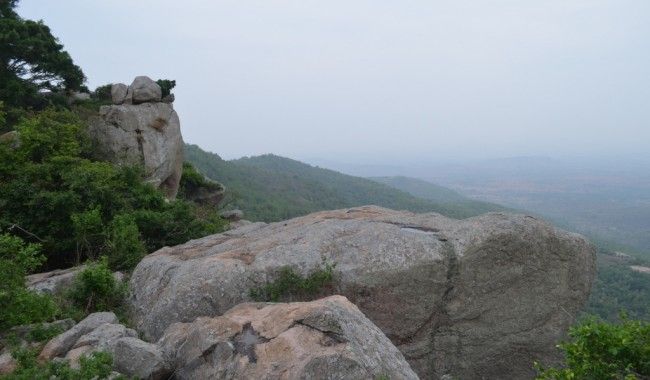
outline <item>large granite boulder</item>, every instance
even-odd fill
[[[168,198],[176,197],[182,172],[183,156],[183,144],[179,118],[171,104],[160,102],[160,96],[146,84],[154,84],[159,92],[160,88],[154,81],[139,80],[139,76],[125,94],[123,85],[114,85],[112,91],[114,104],[100,107],[99,117],[90,123],[89,134],[95,146],[94,151],[98,158],[118,164],[143,166],[147,180],[164,191]]]
[[[381,331],[343,296],[332,296],[318,301],[274,304],[254,303],[240,304],[219,317],[201,317],[190,323],[179,323],[171,325],[158,343],[173,365],[176,379],[338,379],[374,379],[383,377],[393,379],[418,379],[400,352]]]
[[[558,359],[556,345],[563,337],[587,299],[595,272],[593,247],[581,236],[563,231],[531,216],[492,213],[463,220],[453,220],[437,214],[416,214],[369,206],[357,208],[322,212],[273,224],[255,223],[173,247],[166,247],[144,258],[131,276],[132,306],[135,323],[146,339],[157,340],[173,322],[192,322],[196,317],[221,315],[234,306],[250,299],[250,291],[276,278],[282,268],[289,266],[305,276],[322,265],[323,259],[335,265],[336,284],[330,292],[344,295],[384,332],[401,351],[420,377],[435,379],[448,375],[454,378],[477,379],[529,378],[534,375],[533,362],[551,363]]]
[[[133,81],[129,88],[132,92],[132,100],[133,104],[136,104],[148,102],[160,102],[162,97],[162,91],[160,86],[153,80],[146,76],[138,76]]]

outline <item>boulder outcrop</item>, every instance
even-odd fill
[[[530,216],[492,213],[463,220],[453,220],[437,214],[416,214],[368,206],[358,208],[321,212],[273,224],[255,223],[173,247],[166,247],[146,257],[136,268],[131,278],[132,308],[137,327],[148,340],[157,340],[174,322],[193,322],[197,317],[223,315],[231,308],[250,299],[250,290],[272,281],[287,265],[304,276],[318,268],[324,260],[335,264],[335,286],[330,292],[346,296],[391,339],[420,377],[434,379],[450,376],[464,379],[529,378],[533,376],[532,361],[550,363],[558,359],[555,344],[561,339],[588,297],[595,270],[593,247],[582,236],[563,231]]]
[[[137,77],[129,87],[122,84],[114,84],[111,91],[113,105],[101,106],[98,118],[90,123],[89,134],[95,145],[94,151],[100,159],[118,164],[133,165],[141,165],[144,169],[147,180],[164,191],[168,198],[176,197],[182,172],[183,154],[183,142],[180,129],[180,121],[171,103],[161,103],[161,89],[157,83],[146,77]]]
[[[393,379],[418,379],[403,357],[386,336],[351,303],[343,296],[332,296],[318,301],[274,304],[254,303],[240,304],[219,317],[201,317],[190,323],[177,323],[169,327],[159,342],[161,347],[173,364],[175,377],[179,379],[313,379],[318,378],[347,379],[375,379],[382,376]]]

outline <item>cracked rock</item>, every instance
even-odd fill
[[[531,365],[536,360],[547,366],[560,358],[555,346],[563,338],[587,299],[595,273],[594,249],[582,236],[564,231],[538,219],[523,215],[492,213],[462,220],[454,220],[434,213],[420,214],[368,206],[349,209],[320,212],[278,223],[256,223],[160,250],[144,258],[134,270],[130,284],[134,294],[131,303],[136,325],[146,339],[157,340],[172,323],[192,321],[197,317],[221,315],[238,303],[250,301],[249,291],[275,279],[282,268],[288,266],[304,276],[322,266],[322,259],[335,264],[335,285],[322,291],[345,295],[398,347],[421,378],[436,379],[448,374],[455,378],[474,379],[533,378],[535,373]]]
[[[338,379],[373,379],[383,376],[394,379],[418,379],[402,355],[386,336],[351,303],[343,296],[331,296],[317,301],[275,304],[265,303],[243,303],[216,318],[201,317],[190,323],[178,323],[170,326],[158,343],[175,368],[174,375],[176,379],[206,379],[210,378],[249,379],[307,379],[328,377]]]

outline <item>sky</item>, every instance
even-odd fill
[[[451,0],[265,1],[69,0],[21,0],[18,11],[23,18],[44,20],[86,74],[89,88],[116,82],[130,83],[136,75],[177,80],[175,108],[180,116],[184,140],[227,158],[273,153],[299,159],[319,159],[361,163],[412,162],[528,156],[571,157],[650,157],[650,0]]]

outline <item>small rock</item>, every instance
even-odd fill
[[[13,130],[15,131],[10,131],[0,135],[0,143],[4,143],[9,144],[12,149],[17,149],[20,145],[19,135],[18,131]]]
[[[161,99],[162,91],[159,85],[147,76],[139,76],[134,79],[130,87],[132,94],[132,98],[133,104],[136,104],[148,102],[159,102]]]
[[[175,101],[175,97],[173,93],[171,93],[163,97],[161,101],[165,103],[173,103]]]
[[[223,218],[230,221],[238,221],[244,218],[244,212],[238,209],[233,209],[235,210],[230,210],[221,212],[220,215]]]
[[[126,337],[118,340],[114,348],[113,353],[114,368],[119,372],[125,375],[143,379],[150,379],[155,380],[162,379],[166,379],[172,371],[165,359],[163,354],[160,348],[154,344],[148,343],[134,337]]]
[[[81,336],[87,334],[101,325],[107,323],[116,323],[119,321],[113,312],[99,312],[91,314],[73,327],[49,341],[42,350],[38,358],[41,362],[49,360],[56,357],[65,355],[73,346]]]
[[[61,270],[55,270],[50,272],[38,273],[26,276],[27,289],[40,293],[51,294],[56,293],[69,286],[73,282],[74,278],[79,272],[85,268],[84,266],[75,267]]]
[[[126,98],[128,90],[128,86],[122,83],[117,83],[112,85],[111,90],[111,96],[113,104],[118,105],[123,104]]]
[[[6,352],[1,355],[0,356],[0,375],[4,375],[12,372],[16,369],[17,365],[17,362],[9,352]]]

